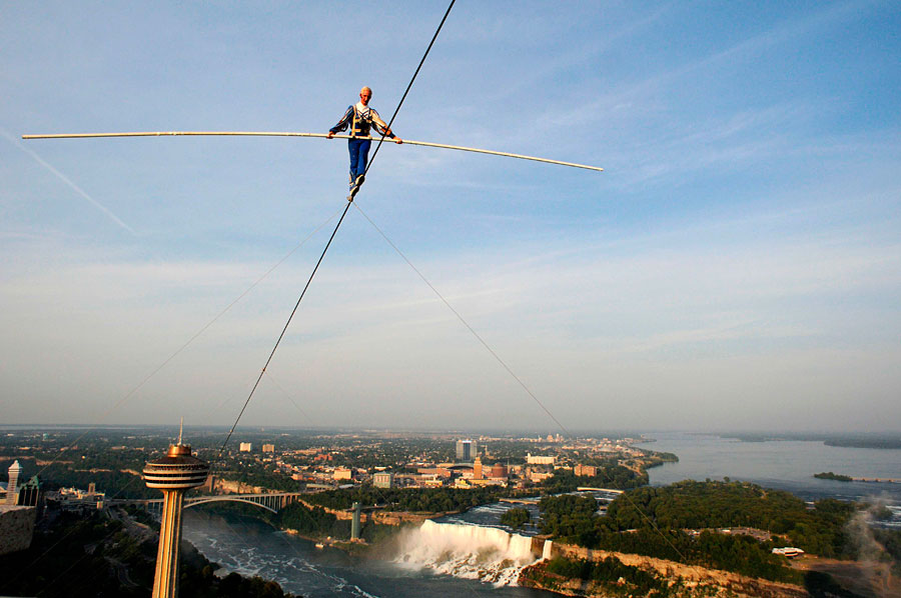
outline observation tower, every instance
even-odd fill
[[[182,513],[184,494],[190,489],[202,485],[206,480],[210,470],[209,464],[193,456],[190,446],[182,443],[182,435],[180,430],[178,444],[170,445],[166,456],[154,461],[148,462],[143,471],[146,484],[149,488],[159,488],[164,495],[159,544],[152,598],[176,598],[179,566],[179,548],[182,526]]]

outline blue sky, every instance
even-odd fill
[[[901,97],[901,6],[892,2],[461,2],[456,5],[393,127],[403,138],[491,149],[604,166],[604,173],[412,146],[386,146],[379,152],[357,204],[568,429],[728,429],[901,430]],[[343,140],[220,137],[21,141],[23,133],[201,130],[327,131],[365,83],[374,89],[372,105],[389,118],[446,7],[442,2],[204,3],[0,2],[0,328],[0,421],[11,423],[171,423],[183,414],[188,422],[230,425],[245,399],[345,203],[347,156]],[[356,209],[352,208],[242,423],[260,425],[559,429]],[[128,393],[237,298],[237,302],[133,394]],[[246,295],[241,294],[299,244],[299,248]]]

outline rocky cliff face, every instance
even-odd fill
[[[0,555],[27,549],[31,544],[34,530],[35,516],[35,508],[23,506],[4,506],[0,507]]]
[[[716,596],[740,598],[808,598],[808,592],[801,586],[746,577],[738,574],[638,555],[588,549],[577,546],[553,543],[549,551],[551,557],[560,556],[575,560],[585,560],[599,562],[609,557],[616,558],[623,564],[659,575],[668,581],[674,594],[686,598],[693,598],[703,596]],[[520,585],[545,589],[572,596],[591,596],[602,597],[620,595],[625,589],[622,579],[609,582],[600,582],[565,578],[546,571],[546,561],[523,570],[519,580]]]

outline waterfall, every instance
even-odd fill
[[[511,534],[499,528],[449,523],[437,523],[427,519],[419,529],[410,531],[401,541],[400,552],[396,562],[410,566],[431,569],[437,573],[453,575],[460,578],[475,579],[500,585],[515,585],[521,569],[537,560],[531,550],[532,538],[516,534]]]
[[[542,554],[541,560],[550,560],[552,557],[552,551],[553,541],[549,539],[546,539],[543,545]]]

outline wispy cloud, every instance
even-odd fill
[[[0,129],[0,134],[12,144],[44,167],[70,188],[109,218],[119,226],[133,235],[137,236],[138,233],[99,201],[92,197],[64,174],[57,169],[32,150],[25,147],[16,139],[5,130]]]
[[[848,3],[831,6],[811,15],[791,20],[762,33],[702,58],[682,64],[640,80],[620,86],[608,93],[583,103],[570,102],[569,110],[546,113],[540,121],[551,127],[559,127],[575,122],[586,124],[596,123],[611,118],[611,112],[625,106],[633,106],[635,101],[670,83],[681,79],[693,72],[725,66],[752,59],[771,47],[794,40],[817,28],[827,26],[859,15],[859,7],[868,3]]]

